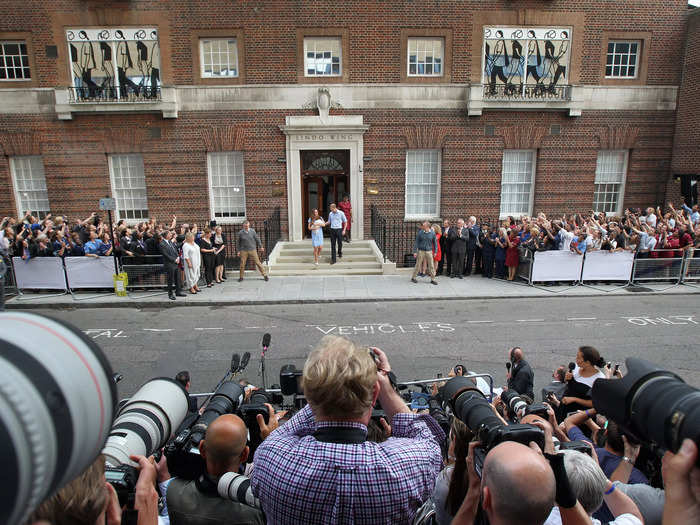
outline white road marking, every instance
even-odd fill
[[[518,322],[543,322],[546,320],[542,319],[519,319],[515,321]]]
[[[254,326],[247,326],[249,327],[245,327],[245,329],[260,329],[260,327]]]
[[[485,323],[492,323],[495,321],[491,320],[477,320],[473,321],[468,321],[466,322],[470,324]]]
[[[221,327],[205,327],[199,328],[201,327],[197,327],[193,329],[198,331],[213,330],[223,330],[223,328]]]
[[[173,330],[171,329],[162,329],[146,328],[141,329],[145,331],[158,332],[170,332]]]
[[[574,317],[570,318],[567,318],[567,321],[576,321],[591,320],[595,320],[598,318],[592,317]]]

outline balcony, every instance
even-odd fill
[[[56,103],[55,110],[59,120],[71,120],[74,113],[83,114],[128,113],[161,113],[163,118],[177,118],[178,112],[175,88],[163,87],[120,86],[88,86],[59,88],[55,89],[55,97]]]
[[[581,94],[576,86],[566,85],[556,85],[552,86],[542,83],[536,84],[498,84],[494,85],[486,84],[474,84],[470,86],[469,93],[468,112],[469,116],[480,116],[484,110],[521,110],[568,111],[570,116],[581,116],[582,100],[577,100]]]

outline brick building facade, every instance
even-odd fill
[[[354,212],[353,237],[368,236],[370,204],[393,218],[451,218],[467,214],[490,218],[543,211],[552,214],[597,209],[611,211],[662,203],[679,188],[673,173],[698,173],[697,98],[690,95],[699,71],[696,54],[699,21],[682,0],[630,3],[621,17],[619,3],[563,0],[416,2],[247,2],[180,0],[12,2],[0,26],[0,149],[0,185],[7,189],[0,203],[0,215],[16,215],[21,208],[85,217],[108,194],[118,197],[119,216],[133,221],[152,216],[164,221],[174,214],[184,220],[231,222],[267,217],[273,208],[281,207],[285,237],[302,238],[307,212],[349,193]],[[689,110],[676,112],[677,102]]]

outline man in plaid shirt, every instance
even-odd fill
[[[442,464],[441,447],[446,435],[430,415],[413,415],[392,386],[387,374],[391,370],[387,357],[381,350],[362,348],[343,338],[326,336],[309,356],[304,367],[302,385],[309,404],[287,423],[270,434],[257,449],[251,487],[261,503],[270,525],[354,524],[376,525],[410,523],[418,507],[430,496]],[[382,443],[366,442],[368,421],[378,398],[392,427],[392,437]]]

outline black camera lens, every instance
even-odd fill
[[[598,380],[593,384],[592,395],[594,406],[598,412],[618,423],[624,430],[641,441],[655,444],[676,453],[683,440],[688,438],[700,445],[700,391],[686,384],[680,377],[649,362],[636,358],[626,359],[627,374],[621,379]]]
[[[226,414],[233,413],[243,400],[244,390],[237,381],[225,381],[213,395],[202,414],[193,427],[191,437],[192,443],[196,445],[203,439],[209,424],[221,415]]]

